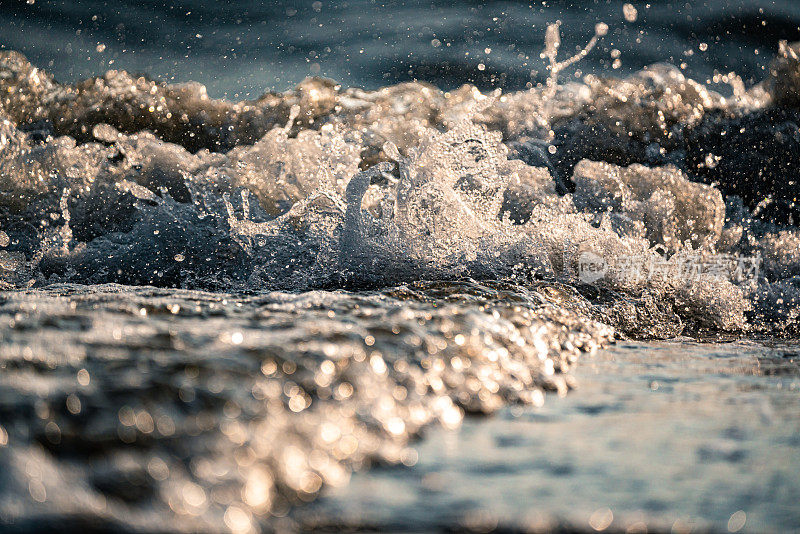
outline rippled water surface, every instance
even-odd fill
[[[146,288],[61,286],[2,295],[0,365],[0,518],[8,529],[25,531],[65,524],[71,528],[133,528],[150,531],[350,528],[423,531],[462,528],[556,529],[671,530],[778,532],[798,526],[800,487],[794,473],[800,465],[800,357],[797,344],[739,342],[699,344],[688,339],[657,343],[612,342],[609,329],[576,316],[577,297],[557,286],[539,285],[536,290],[466,281],[418,284],[377,292],[322,292],[244,296]]]
[[[346,85],[372,89],[417,78],[450,89],[469,82],[488,89],[499,85],[513,90],[543,81],[547,74],[540,56],[541,35],[547,24],[561,19],[568,30],[564,46],[583,45],[597,21],[609,23],[611,30],[600,51],[581,65],[582,72],[628,74],[655,62],[685,63],[689,72],[702,79],[733,69],[751,81],[759,81],[779,39],[800,40],[800,18],[794,0],[739,0],[627,2],[623,0],[532,2],[432,2],[428,1],[378,2],[373,0],[260,2],[241,0],[208,3],[201,0],[184,0],[179,3],[153,1],[37,0],[33,2],[8,2],[0,6],[0,45],[23,52],[38,65],[54,72],[61,81],[71,81],[113,68],[145,73],[170,81],[196,81],[208,85],[211,96],[256,97],[267,88],[285,90],[311,75],[327,76]],[[627,3],[636,7],[636,20],[627,21],[622,7]]]
[[[323,487],[346,485],[350,472],[377,463],[413,465],[419,456],[408,444],[427,425],[456,428],[467,413],[493,413],[506,404],[541,405],[546,391],[565,393],[575,382],[566,374],[582,353],[590,353],[612,338],[612,331],[556,303],[560,294],[568,304],[577,297],[553,285],[534,290],[467,281],[411,284],[374,292],[269,293],[250,297],[218,293],[115,286],[59,286],[0,295],[0,520],[6,527],[29,530],[66,524],[73,528],[132,528],[150,531],[250,531],[257,527],[270,528],[293,507],[314,499]]]
[[[385,529],[424,531],[462,526],[484,531],[497,527],[525,530],[606,530],[625,532],[736,532],[794,532],[800,524],[800,481],[796,475],[800,465],[800,355],[797,344],[765,346],[749,342],[710,344],[676,341],[650,344],[622,342],[583,360],[575,373],[580,387],[565,398],[552,399],[537,409],[507,409],[489,419],[468,418],[458,431],[433,430],[418,444],[419,462],[411,468],[378,469],[354,476],[348,487],[331,491],[299,515],[309,526],[346,525]]]

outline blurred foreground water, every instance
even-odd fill
[[[380,292],[321,292],[238,297],[231,295],[147,288],[61,286],[0,296],[0,401],[0,522],[5,530],[26,532],[46,528],[181,531],[335,529],[418,531],[468,529],[660,531],[721,531],[780,532],[794,529],[800,520],[800,485],[795,475],[800,463],[800,344],[743,342],[698,344],[687,339],[649,344],[622,342],[597,351],[611,331],[568,310],[576,301],[557,287],[521,288],[450,282],[404,286]]]
[[[745,343],[700,344],[683,340],[648,344],[623,342],[582,360],[575,372],[579,389],[538,409],[506,409],[490,419],[467,418],[459,431],[433,430],[418,445],[419,462],[411,468],[381,468],[355,475],[348,486],[331,491],[308,509],[298,510],[297,517],[309,527],[330,526],[417,532],[466,528],[475,530],[657,532],[791,532],[800,525],[800,483],[795,475],[800,467],[800,345]]]
[[[652,63],[666,61],[684,68],[702,82],[718,72],[735,71],[751,84],[761,80],[779,39],[800,40],[800,14],[794,0],[708,0],[701,2],[662,0],[647,2],[621,0],[525,2],[458,2],[430,1],[378,2],[373,0],[264,2],[251,0],[216,2],[185,0],[178,3],[156,1],[40,0],[29,2],[4,2],[0,7],[0,46],[25,53],[35,64],[55,74],[60,81],[73,81],[115,68],[147,74],[169,82],[197,81],[206,85],[212,97],[255,98],[267,89],[286,90],[308,76],[327,76],[345,85],[373,89],[409,80],[427,81],[448,90],[470,82],[482,88],[520,89],[546,79],[545,62],[540,58],[541,36],[547,24],[562,20],[565,33],[565,51],[573,51],[590,37],[596,22],[608,23],[611,31],[597,52],[580,64],[581,73],[628,75]]]

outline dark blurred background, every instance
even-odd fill
[[[703,81],[719,72],[735,71],[751,82],[760,80],[781,39],[800,40],[800,0],[615,1],[611,0],[512,2],[380,2],[369,0],[280,2],[183,0],[175,2],[159,0],[0,0],[0,47],[23,51],[35,64],[55,74],[60,81],[70,81],[118,68],[170,81],[196,80],[208,86],[211,96],[254,97],[268,89],[285,90],[309,75],[328,76],[346,85],[373,88],[410,79],[427,80],[447,89],[469,81],[485,88],[519,89],[544,79],[544,64],[539,57],[546,25],[561,19],[565,54],[587,43],[597,22],[606,22],[611,30],[598,48],[578,66],[577,76],[591,72],[628,73],[655,62],[667,61],[682,66],[689,75]]]

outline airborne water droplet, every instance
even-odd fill
[[[636,21],[638,17],[638,11],[636,7],[629,3],[623,4],[623,13],[624,17],[627,22],[632,23]]]

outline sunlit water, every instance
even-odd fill
[[[22,532],[49,526],[190,530],[273,528],[347,528],[426,531],[455,528],[533,530],[608,528],[614,531],[707,530],[784,531],[798,525],[800,486],[793,474],[800,465],[800,358],[797,343],[697,343],[686,340],[649,344],[620,342],[596,352],[597,345],[610,343],[609,331],[551,303],[554,288],[523,292],[472,283],[419,284],[375,293],[270,294],[252,297],[170,290],[67,286],[1,296],[0,401],[0,518]],[[377,461],[378,467],[349,476]],[[463,414],[469,412],[495,413],[489,417]],[[506,351],[520,342],[520,353]]]
[[[305,528],[488,529],[785,531],[798,525],[798,372],[796,339],[800,332],[800,46],[784,40],[797,38],[798,12],[792,2],[687,5],[603,3],[559,8],[503,4],[444,7],[306,4],[263,8],[246,2],[214,8],[143,3],[90,13],[95,4],[34,1],[1,7],[0,69],[0,526],[25,532],[45,528],[236,533]],[[674,339],[653,345],[619,341]]]
[[[800,526],[800,482],[795,475],[800,467],[800,358],[797,345],[776,344],[768,347],[752,342],[705,344],[677,341],[649,344],[623,342],[584,359],[574,374],[580,386],[565,398],[553,399],[536,409],[510,408],[489,419],[467,419],[459,431],[431,430],[418,445],[419,462],[411,468],[380,468],[354,476],[349,485],[326,494],[315,504],[296,515],[308,526],[349,526],[405,531],[424,531],[461,527],[484,531],[498,527],[524,531],[558,530],[648,532],[789,532]]]
[[[372,292],[268,293],[249,297],[218,293],[115,286],[59,286],[0,295],[0,519],[5,526],[29,530],[66,524],[73,528],[95,527],[185,531],[266,528],[296,505],[312,500],[325,487],[346,485],[350,472],[378,462],[413,465],[419,457],[409,443],[427,425],[456,428],[467,413],[493,413],[508,404],[542,405],[546,391],[565,393],[575,382],[566,374],[580,356],[611,340],[612,330],[551,302],[557,286],[538,290],[464,282],[414,284]]]

